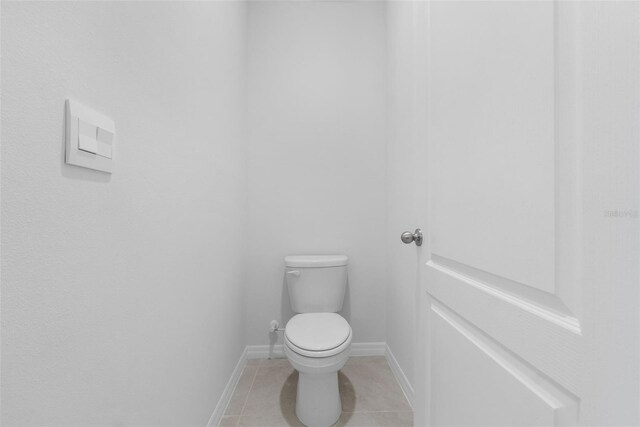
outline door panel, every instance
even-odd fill
[[[439,392],[433,395],[432,421],[436,425],[477,425],[506,426],[525,425],[529,426],[552,425],[558,420],[564,424],[576,424],[578,400],[553,382],[542,376],[528,364],[493,339],[440,304],[434,302],[431,306],[431,332],[433,336],[432,374],[432,386]]]
[[[637,323],[618,321],[613,307],[597,307],[592,298],[605,295],[602,286],[611,286],[613,292],[635,297],[633,304],[620,304],[628,315],[638,309],[637,293],[624,284],[637,282],[637,264],[618,262],[631,256],[628,246],[614,247],[604,228],[596,234],[609,250],[600,260],[588,253],[585,244],[592,231],[584,223],[607,208],[585,205],[592,198],[583,185],[595,179],[593,169],[603,169],[595,150],[584,145],[586,130],[596,129],[584,117],[600,100],[586,98],[585,94],[606,92],[605,88],[584,85],[588,81],[616,86],[608,80],[619,74],[627,79],[631,97],[638,101],[639,55],[635,50],[617,52],[601,62],[602,69],[585,68],[585,52],[592,52],[583,39],[600,16],[613,28],[623,21],[628,44],[612,44],[608,49],[639,47],[639,4],[612,2],[606,15],[600,3],[536,1],[430,1],[427,12],[428,195],[426,284],[427,298],[420,311],[425,312],[426,356],[426,423],[432,425],[562,425],[597,424],[605,420],[638,420],[637,392],[637,362],[629,366],[611,366],[612,360],[626,360],[637,351],[637,334],[626,350],[621,347],[638,328]],[[600,262],[609,270],[618,265],[617,282],[595,284],[587,274]],[[631,204],[637,203],[638,184],[611,188]],[[606,149],[610,171],[627,161],[625,153]],[[630,125],[621,146],[631,147],[638,128]],[[615,108],[595,120],[618,120]],[[613,71],[608,62],[632,57]],[[603,389],[612,384],[624,384],[626,390],[611,388],[607,397]],[[627,406],[636,398],[635,419]],[[620,106],[630,107],[621,94],[616,100]],[[637,255],[638,225],[627,228],[634,231]],[[611,40],[623,39],[621,34],[612,30]],[[624,16],[635,13],[635,23]],[[603,324],[611,328],[607,337]],[[636,390],[629,396],[632,382]]]
[[[430,127],[431,149],[437,161],[432,163],[432,177],[438,184],[432,188],[432,252],[441,257],[547,292],[554,292],[554,161],[555,153],[554,110],[554,6],[552,2],[436,2],[431,5],[430,82],[431,123]]]

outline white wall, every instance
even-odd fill
[[[427,211],[426,165],[426,54],[424,24],[420,19],[424,18],[424,5],[412,2],[387,2],[388,77],[388,112],[389,116],[387,157],[388,167],[387,189],[388,193],[388,214],[386,246],[388,251],[388,277],[386,297],[387,343],[409,381],[415,386],[414,379],[421,367],[414,372],[414,358],[416,349],[416,337],[424,334],[416,334],[418,304],[424,296],[420,291],[426,253],[426,243],[421,247],[403,244],[398,236],[404,231],[413,231],[419,227],[428,236]]]
[[[267,333],[270,319],[281,319],[285,323],[292,314],[283,280],[283,257],[288,254],[315,253],[346,253],[350,258],[348,295],[343,312],[354,329],[354,342],[385,341],[385,229],[386,225],[385,192],[385,102],[386,80],[385,4],[381,2],[252,2],[249,8],[249,70],[248,79],[250,136],[249,141],[249,240],[245,243],[249,254],[246,265],[249,271],[246,307],[248,344],[266,344],[275,338]]]
[[[2,2],[2,419],[5,425],[206,425],[244,345],[242,291],[247,245],[243,238],[246,221],[246,146],[243,135],[246,15],[245,6],[238,3],[63,2],[17,3]],[[114,118],[117,132],[116,161],[113,176],[63,164],[64,100],[70,96]]]

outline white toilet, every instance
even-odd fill
[[[337,313],[342,309],[347,281],[347,257],[343,255],[319,255],[317,256],[285,256],[286,280],[290,299],[293,311],[297,314],[290,319],[286,326],[284,336],[284,350],[287,357],[299,374],[296,402],[296,414],[301,422],[310,427],[326,427],[336,423],[342,411],[338,385],[338,370],[343,367],[348,358],[352,337],[352,331],[347,321]]]

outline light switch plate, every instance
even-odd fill
[[[74,165],[109,173],[112,173],[115,138],[115,125],[113,120],[98,112],[75,101],[66,99],[66,115],[65,126],[66,148],[65,160],[67,164]]]

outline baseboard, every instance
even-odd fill
[[[386,342],[365,342],[363,343],[352,343],[350,356],[386,356]]]
[[[218,427],[226,409],[232,397],[241,375],[245,367],[247,359],[247,347],[245,347],[235,367],[229,380],[226,385],[224,390],[207,424],[207,427]]]
[[[385,355],[388,363],[396,379],[400,385],[403,392],[409,403],[413,409],[414,403],[414,391],[412,386],[400,366],[388,345],[384,343],[386,350]]]
[[[282,344],[275,344],[273,345],[251,345],[246,347],[247,359],[258,359],[281,358],[285,358],[285,356]],[[385,356],[387,353],[387,347],[385,342],[366,342],[364,343],[352,343],[350,356]]]
[[[286,357],[284,353],[283,346],[282,344],[276,344],[272,345],[250,345],[246,346],[247,359],[263,359],[282,358]]]

